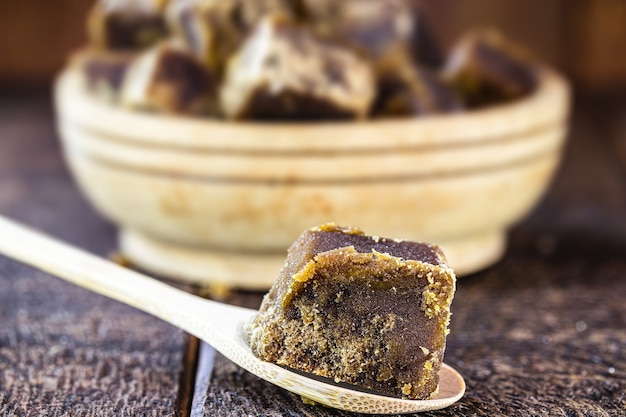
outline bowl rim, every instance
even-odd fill
[[[126,109],[98,99],[85,88],[85,81],[78,66],[70,65],[61,72],[55,81],[54,92],[57,116],[62,122],[76,125],[94,132],[106,139],[131,143],[135,145],[188,151],[207,150],[223,152],[270,153],[301,153],[372,152],[454,146],[470,146],[520,137],[531,131],[542,130],[564,122],[568,115],[570,90],[569,85],[561,75],[546,67],[539,67],[539,84],[535,91],[526,97],[509,103],[460,113],[413,118],[373,119],[362,121],[294,122],[269,123],[249,121],[237,123],[215,119],[159,114]]]

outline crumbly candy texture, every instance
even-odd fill
[[[279,278],[264,299],[258,315],[246,326],[246,335],[253,352],[263,360],[364,388],[383,395],[413,399],[431,398],[437,391],[450,315],[450,305],[455,291],[455,275],[447,265],[443,253],[434,245],[367,236],[357,229],[344,229],[334,225],[326,225],[306,231],[291,247],[287,260]]]

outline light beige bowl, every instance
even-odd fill
[[[459,275],[474,272],[495,262],[504,253],[506,229],[525,215],[543,194],[559,161],[566,131],[569,97],[568,85],[555,73],[543,69],[539,91],[524,100],[490,109],[449,116],[360,122],[308,123],[233,123],[157,115],[129,111],[98,102],[85,89],[80,73],[70,68],[59,77],[56,87],[58,123],[68,162],[83,191],[99,211],[121,227],[120,242],[122,251],[141,267],[166,276],[204,284],[222,284],[252,289],[266,289],[273,283],[285,259],[286,249],[304,229],[329,221],[359,227],[371,234],[439,243]]]

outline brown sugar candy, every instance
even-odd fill
[[[160,111],[175,114],[208,114],[216,110],[215,93],[216,88],[215,79],[211,74],[194,55],[178,44],[165,41],[145,52],[133,62],[131,66],[126,72],[121,90],[120,103],[126,107]]]
[[[410,54],[413,40],[416,29],[416,24],[411,2],[407,0],[304,0],[305,10],[312,27],[316,34],[335,43],[351,47],[370,59],[376,65],[387,57],[400,52]]]
[[[438,79],[439,78],[424,66],[438,66],[441,62],[441,54],[426,20],[412,1],[406,0],[304,0],[307,16],[315,33],[334,43],[348,47],[368,59],[372,64],[377,80],[377,96],[373,109],[372,116],[417,116],[427,114],[452,112],[462,109],[462,104],[452,89]]]
[[[405,58],[398,56],[396,60],[388,60],[378,68],[378,94],[371,114],[375,117],[386,117],[419,116],[433,114],[461,112],[465,107],[462,100],[455,90],[441,79],[439,75],[428,69],[414,65]]]
[[[263,19],[238,52],[229,62],[220,92],[220,101],[224,114],[231,119],[300,120],[323,119],[364,119],[368,114],[375,95],[375,80],[370,64],[351,50],[327,43],[317,38],[305,28],[279,15],[272,15]]]
[[[100,0],[92,7],[87,20],[87,30],[91,48],[110,51],[138,51],[146,48],[167,37],[168,33],[164,16],[164,10],[167,4],[167,0]]]
[[[241,45],[249,34],[265,16],[278,14],[291,19],[298,20],[300,13],[299,0],[172,0],[166,12],[168,25],[173,33],[212,71],[220,77],[227,61]]]
[[[246,328],[246,335],[253,352],[263,360],[353,385],[384,395],[414,399],[430,399],[437,391],[450,315],[450,306],[455,290],[455,276],[438,247],[426,244],[367,236],[359,229],[346,229],[330,224],[305,231],[292,245],[280,276],[264,299],[258,314]]]
[[[537,74],[535,68],[527,53],[518,46],[507,40],[498,32],[491,30],[484,30],[470,33],[464,36],[455,47],[446,65],[443,75],[460,93],[469,107],[475,107],[498,103],[519,98],[533,91],[537,85]]]
[[[98,98],[106,102],[116,102],[126,73],[138,54],[134,52],[111,52],[90,48],[76,54],[72,57],[71,64],[81,69],[87,88]]]

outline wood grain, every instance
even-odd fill
[[[183,356],[186,337],[181,332],[150,317],[105,299],[74,288],[44,274],[13,264],[3,259],[0,268],[13,272],[0,276],[0,289],[3,307],[2,327],[0,334],[0,415],[48,416],[105,415],[132,416],[140,414],[184,415],[177,402],[179,380],[183,371]]]
[[[0,256],[0,416],[139,416],[144,415],[187,416],[190,374],[184,365],[196,354],[192,351],[186,355],[189,337],[173,327],[133,309],[88,292]],[[3,96],[0,100],[0,211],[104,256],[114,248],[114,231],[89,208],[68,176],[59,152],[54,134],[49,99],[43,95],[29,96]]]

